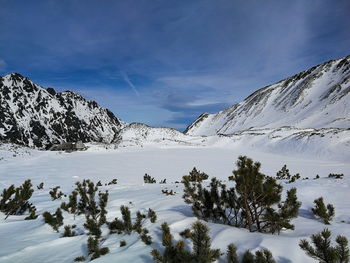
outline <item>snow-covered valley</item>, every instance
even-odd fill
[[[245,229],[220,224],[208,223],[213,247],[218,248],[224,253],[228,244],[233,243],[237,246],[239,256],[247,249],[255,250],[263,248],[269,248],[278,262],[296,262],[311,263],[316,261],[308,257],[298,246],[299,240],[324,229],[325,225],[315,218],[311,211],[314,199],[323,196],[326,202],[335,205],[336,216],[331,225],[327,226],[334,235],[342,234],[350,239],[350,205],[349,201],[350,175],[350,163],[343,160],[335,160],[326,156],[299,156],[264,152],[243,146],[234,148],[207,146],[168,146],[120,147],[116,149],[104,145],[92,144],[87,151],[70,153],[41,151],[22,148],[11,150],[9,145],[2,145],[0,152],[2,158],[0,162],[0,185],[2,189],[12,184],[20,185],[25,179],[31,178],[34,187],[44,181],[44,190],[35,190],[31,200],[40,215],[44,211],[54,212],[65,199],[52,201],[49,194],[50,188],[60,185],[64,194],[68,194],[73,190],[74,182],[89,178],[95,182],[100,181],[104,184],[117,177],[119,184],[100,187],[109,191],[109,196],[107,220],[112,220],[116,217],[120,217],[120,205],[129,205],[133,219],[137,210],[146,211],[151,208],[157,213],[158,221],[152,225],[148,220],[144,223],[153,239],[150,246],[145,245],[136,234],[109,234],[107,227],[103,227],[102,244],[110,248],[110,253],[92,262],[153,262],[150,252],[153,248],[161,249],[161,235],[160,226],[164,221],[168,222],[176,240],[180,239],[179,233],[197,220],[192,214],[191,207],[183,202],[183,184],[175,184],[195,166],[211,176],[225,180],[232,174],[238,155],[246,155],[262,163],[262,173],[273,176],[286,163],[292,174],[299,173],[303,179],[308,176],[308,180],[299,180],[290,184],[283,182],[284,191],[296,186],[298,198],[302,203],[298,217],[292,221],[296,229],[284,231],[279,235],[252,233]],[[34,220],[24,220],[24,216],[10,216],[7,220],[1,213],[0,234],[0,262],[73,262],[74,258],[86,254],[87,235],[62,238],[62,226],[59,233],[55,233],[49,225],[44,223],[42,216]],[[72,215],[64,212],[64,224],[76,224],[78,231],[84,232],[85,217],[81,215],[74,219]],[[146,172],[158,181],[167,178],[167,184],[144,184],[143,176]],[[344,179],[335,179],[327,178],[329,173],[344,173]],[[166,188],[175,191],[175,195],[165,196],[161,191]],[[120,240],[126,240],[126,247],[119,247]],[[218,262],[226,262],[224,254]],[[322,178],[313,180],[317,174]]]
[[[183,195],[186,188],[183,178],[195,167],[210,176],[203,183],[203,190],[209,187],[214,176],[236,192],[237,182],[227,181],[236,167],[238,156],[247,156],[261,163],[262,174],[273,177],[286,164],[292,175],[300,175],[295,181],[277,180],[283,186],[282,199],[279,192],[278,200],[255,214],[256,225],[260,224],[258,216],[266,216],[268,208],[276,212],[278,219],[263,219],[283,226],[280,234],[247,231],[247,225],[240,228],[223,224],[209,216],[206,223],[209,228],[213,248],[218,248],[222,253],[217,262],[227,262],[225,253],[229,244],[235,244],[239,258],[247,250],[254,252],[263,249],[269,249],[278,263],[316,263],[298,246],[301,239],[308,238],[326,228],[331,230],[334,238],[340,234],[350,239],[350,133],[349,124],[350,56],[329,61],[276,83],[256,91],[241,102],[215,114],[203,114],[187,128],[184,133],[168,127],[151,127],[141,123],[126,123],[109,111],[71,91],[56,93],[52,88],[45,89],[19,74],[10,74],[0,78],[0,188],[2,192],[0,220],[0,263],[24,263],[41,262],[54,263],[73,262],[77,258],[85,256],[86,261],[93,259],[95,250],[87,245],[91,227],[86,225],[91,215],[84,207],[80,208],[80,214],[71,211],[61,202],[70,203],[74,191],[78,191],[76,183],[88,179],[99,185],[91,199],[94,204],[100,196],[97,191],[108,191],[109,195],[106,210],[106,218],[100,223],[102,234],[92,234],[102,247],[109,248],[109,253],[93,260],[93,262],[154,262],[150,252],[154,249],[164,251],[161,224],[167,221],[176,241],[182,240],[180,233],[199,219],[193,215],[191,205],[185,202]],[[35,206],[24,209],[25,214],[15,215],[18,207],[11,207],[11,198],[5,199],[13,184],[18,187],[29,178],[33,186],[34,192],[29,201]],[[130,207],[132,221],[138,221],[138,210],[146,216],[141,220],[143,229],[129,232],[120,230],[113,233],[111,225],[123,216],[121,209],[122,205]],[[324,197],[325,203],[334,205],[335,215],[330,225],[326,225],[313,215],[314,199]],[[280,210],[293,187],[297,192],[297,200],[303,202],[291,218],[295,229],[283,220],[290,215]],[[75,145],[79,142],[82,150],[87,146],[87,151],[42,151],[52,146]],[[46,211],[54,214],[58,207],[62,208],[64,220],[59,223],[45,218]],[[240,210],[235,215],[241,218],[245,216],[241,196],[236,200]],[[153,224],[146,215],[152,208],[159,218]],[[54,188],[66,195],[55,200],[50,196]],[[66,226],[71,227],[76,235],[62,238]],[[147,184],[144,180],[145,173],[155,178],[157,183]],[[224,206],[222,217],[231,216],[232,206]],[[145,229],[152,242],[146,242],[141,235]],[[343,173],[343,179],[328,178],[331,173],[339,175]],[[183,260],[164,260],[168,263],[191,263]],[[47,223],[60,224],[57,232]],[[183,247],[191,251],[190,241],[186,240]],[[220,199],[224,195],[220,191],[219,206],[226,202]],[[22,195],[13,190],[14,197]],[[229,192],[228,196],[234,198],[235,194]],[[211,261],[190,261],[206,263]],[[83,195],[79,192],[80,203]],[[43,190],[38,187],[43,182]]]

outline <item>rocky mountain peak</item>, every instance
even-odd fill
[[[92,141],[107,142],[112,142],[116,132],[125,125],[110,111],[101,107],[94,101],[87,100],[80,95],[71,91],[57,92],[52,88],[46,89],[34,83],[29,79],[17,73],[11,73],[0,78],[0,140],[24,145],[33,147],[46,148],[55,143],[69,141],[73,142],[78,141],[88,142]]]

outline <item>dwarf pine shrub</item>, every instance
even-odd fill
[[[231,245],[228,245],[226,255],[227,263],[240,263],[240,261],[238,259],[237,253],[237,249],[233,244],[229,244]]]
[[[348,245],[348,241],[346,237],[340,235],[336,237],[336,245],[332,247],[331,240],[331,233],[328,229],[324,229],[322,232],[315,234],[311,236],[311,240],[312,244],[311,244],[305,239],[301,240],[299,244],[300,248],[305,251],[307,255],[317,260],[321,263],[349,263],[350,254]]]
[[[78,192],[74,190],[69,196],[69,201],[68,203],[62,202],[61,205],[61,209],[65,210],[65,211],[74,215],[74,219],[75,217],[75,216],[78,212],[78,202],[77,195],[78,197]]]
[[[87,243],[88,259],[93,260],[109,253],[109,248],[107,247],[101,247],[100,243],[100,239],[98,237],[94,237],[90,236],[88,239]],[[82,256],[75,258],[74,262],[79,262],[86,261],[87,258],[83,256]]]
[[[327,206],[324,204],[323,197],[321,197],[319,198],[314,200],[315,206],[312,210],[313,214],[317,217],[321,219],[324,223],[328,225],[333,218],[335,214],[335,210],[333,205],[331,204],[327,204]]]
[[[100,240],[96,237],[89,237],[87,247],[88,245],[88,255],[90,256],[91,260],[98,258],[101,256],[105,255],[110,252],[108,247],[100,247]]]
[[[108,222],[108,226],[112,234],[113,233],[120,233],[125,232],[128,234],[130,234],[133,229],[133,226],[131,220],[131,216],[130,209],[126,206],[121,206],[120,209],[122,215],[122,219],[116,218],[111,222]]]
[[[266,249],[256,251],[255,255],[253,254],[248,250],[244,253],[242,259],[240,260],[238,259],[237,252],[236,254],[237,248],[232,244],[230,244],[227,249],[226,257],[228,263],[276,263],[270,251]]]
[[[40,183],[37,187],[38,190],[42,190],[44,187],[44,183],[42,183],[44,182]]]
[[[295,187],[288,191],[286,200],[281,201],[282,186],[276,182],[276,179],[265,175],[260,172],[260,164],[245,156],[240,156],[237,162],[238,167],[228,179],[235,182],[235,187],[228,188],[225,184],[213,177],[208,188],[197,182],[192,182],[185,178],[184,182],[184,193],[183,197],[186,203],[191,204],[194,215],[207,221],[211,221],[235,226],[247,228],[251,231],[267,232],[272,233],[279,233],[282,228],[293,229],[294,227],[290,222],[292,218],[297,217],[301,203],[297,201],[296,191]]]
[[[33,206],[29,208],[29,214],[26,218],[25,216],[25,220],[33,220],[37,218],[38,216],[36,213],[36,207]]]
[[[149,220],[153,223],[155,222],[157,217],[155,212],[151,209],[148,210],[148,212],[147,216],[139,211],[137,211],[136,215],[136,219],[134,223],[132,223],[131,214],[130,209],[126,206],[121,206],[120,208],[122,216],[122,219],[115,218],[112,222],[108,222],[108,226],[110,230],[111,233],[116,233],[120,234],[123,233],[130,234],[134,231],[138,233],[140,235],[141,239],[144,243],[148,245],[151,244],[152,240],[151,236],[148,235],[148,231],[147,229],[142,227],[143,221],[147,217],[151,219]]]
[[[120,243],[120,247],[123,247],[127,245],[127,244],[125,240],[121,240]]]
[[[88,235],[93,235],[98,238],[101,237],[102,232],[100,228],[101,226],[96,219],[93,218],[89,215],[86,216],[86,221],[83,226],[84,226],[84,228],[88,230]]]
[[[285,164],[281,169],[281,170],[276,173],[276,180],[288,180],[288,183],[290,183],[294,182],[299,179],[300,179],[300,174],[298,173],[292,176],[289,172],[289,170]]]
[[[155,223],[157,219],[157,215],[156,215],[155,211],[150,208],[149,208],[148,212],[147,217],[150,219],[151,223]]]
[[[77,226],[73,225],[72,226],[70,225],[65,225],[64,228],[64,232],[62,236],[63,237],[72,237],[77,235],[75,231],[73,229]]]
[[[172,190],[169,191],[168,189],[162,189],[162,193],[168,196],[169,195],[174,195],[177,193]]]
[[[0,211],[6,215],[5,220],[11,215],[21,215],[28,211],[32,214],[28,217],[35,217],[35,207],[29,201],[34,191],[32,188],[31,180],[27,180],[20,186],[16,188],[13,184],[9,187],[4,189],[1,195],[0,206]]]
[[[117,179],[113,179],[106,185],[113,185],[117,184]]]
[[[276,173],[276,179],[279,180],[289,180],[291,176],[291,173],[290,175],[289,170],[285,164],[281,169],[281,170]]]
[[[52,201],[59,199],[61,199],[64,194],[60,189],[59,191],[60,187],[61,186],[57,186],[53,188],[49,191],[49,193],[51,197]]]
[[[140,237],[143,242],[147,245],[153,244],[152,243],[152,238],[149,234],[148,236],[149,232],[148,229],[144,228],[143,228],[140,234]]]
[[[220,256],[220,249],[211,249],[211,242],[210,238],[208,234],[209,230],[204,224],[197,220],[192,226],[189,238],[192,244],[192,251],[186,250],[184,241],[179,241],[175,243],[173,240],[173,236],[171,235],[169,226],[166,222],[162,224],[162,244],[164,247],[164,252],[162,253],[155,249],[150,252],[152,256],[154,261],[158,263],[187,262],[197,262],[206,263],[215,262]]]
[[[86,258],[83,256],[81,256],[76,258],[75,257],[74,262],[82,262],[86,261]]]
[[[339,174],[331,173],[327,176],[330,178],[339,179],[343,179],[344,175],[345,174]]]
[[[83,182],[77,182],[75,190],[69,195],[69,202],[67,203],[63,202],[61,205],[61,208],[70,213],[74,214],[85,214],[85,216],[90,217],[98,222],[99,225],[106,223],[106,216],[107,212],[106,207],[108,202],[108,198],[109,194],[108,191],[102,192],[98,190],[98,186],[89,180],[83,180]]]
[[[56,212],[53,214],[49,213],[51,212],[46,211],[42,214],[44,218],[45,223],[49,224],[57,233],[59,229],[59,227],[63,225],[63,217],[62,212],[60,208],[57,208]]]
[[[156,183],[156,179],[155,181],[154,177],[152,177],[146,173],[143,178],[144,179],[144,183],[149,184],[151,184]]]
[[[207,173],[201,172],[194,167],[189,173],[189,175],[187,175],[183,176],[183,183],[184,181],[195,182],[203,182],[201,181],[206,180],[210,177],[206,174]]]
[[[160,181],[159,184],[166,184],[166,179],[164,179]]]
[[[269,250],[265,249],[264,250],[260,250],[256,251],[255,256],[255,263],[276,263],[276,262],[273,257],[271,252]]]

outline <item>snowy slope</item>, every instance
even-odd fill
[[[205,139],[198,136],[189,136],[182,133],[176,130],[171,128],[161,127],[151,127],[141,123],[132,123],[127,125],[117,133],[116,137],[115,142],[119,147],[138,146],[155,145],[160,146],[168,146],[185,145],[189,146],[198,145],[204,145]]]
[[[7,141],[33,147],[45,148],[49,146],[53,143],[64,141],[76,141],[81,140],[84,142],[94,141],[109,142],[113,140],[115,134],[124,124],[108,110],[100,107],[96,102],[87,100],[72,91],[68,91],[57,93],[51,88],[45,89],[35,84],[27,78],[15,73],[0,78],[0,141]]]
[[[173,184],[195,166],[200,170],[224,180],[232,174],[238,155],[245,154],[262,163],[262,173],[273,176],[286,163],[292,174],[300,173],[302,177],[309,177],[309,180],[299,180],[291,184],[282,183],[285,191],[293,187],[297,188],[298,198],[302,203],[298,218],[294,219],[295,230],[284,231],[279,235],[251,233],[245,229],[214,223],[208,223],[213,248],[219,248],[224,253],[228,244],[233,243],[238,247],[239,256],[247,249],[256,250],[266,248],[270,249],[278,263],[317,263],[306,255],[298,246],[299,240],[318,232],[326,227],[330,229],[334,236],[341,234],[350,239],[350,204],[348,200],[350,184],[350,162],[344,162],[324,160],[312,155],[308,157],[299,157],[262,152],[257,150],[249,150],[244,146],[232,148],[194,147],[160,148],[149,147],[139,148],[122,148],[115,150],[106,150],[98,146],[92,146],[86,152],[64,153],[30,150],[28,154],[15,157],[10,157],[0,160],[0,189],[7,187],[13,183],[18,185],[29,177],[35,186],[44,181],[44,190],[35,190],[31,200],[36,207],[39,214],[45,211],[54,212],[65,199],[52,201],[49,194],[50,188],[59,185],[64,193],[70,193],[76,181],[89,178],[96,182],[100,179],[103,184],[117,177],[118,185],[102,186],[101,190],[109,190],[109,198],[107,219],[112,220],[116,217],[120,217],[120,205],[129,205],[134,221],[138,210],[145,212],[148,208],[153,208],[159,217],[155,225],[146,220],[144,225],[150,232],[154,242],[147,247],[136,234],[110,234],[104,226],[102,237],[102,245],[110,248],[110,253],[91,262],[101,263],[118,262],[152,263],[150,252],[153,248],[162,249],[160,225],[164,222],[168,222],[175,239],[181,240],[179,233],[196,221],[192,214],[190,206],[182,200],[183,188],[182,184]],[[62,238],[63,226],[58,234],[39,217],[35,220],[25,221],[24,216],[11,216],[4,221],[4,214],[0,213],[0,263],[73,263],[74,258],[86,254],[87,235]],[[331,225],[324,225],[312,215],[313,200],[322,195],[326,202],[335,205],[335,218]],[[76,224],[79,231],[87,233],[83,226],[85,219],[84,215],[76,216],[64,212],[64,224]],[[158,180],[167,178],[167,184],[143,184],[142,176],[147,172]],[[344,179],[340,180],[326,178],[330,172],[345,174]],[[177,193],[173,196],[165,196],[160,191],[166,188]],[[121,240],[127,241],[126,247],[118,247]],[[217,263],[226,262],[224,254]],[[313,180],[317,173],[321,179]]]
[[[253,93],[242,102],[215,114],[203,114],[192,124],[186,129],[185,133],[191,135],[200,135],[231,134],[235,132],[253,128],[279,128],[283,126],[292,126],[298,128],[350,128],[350,55],[349,57],[330,61],[307,70],[277,83],[261,89]]]

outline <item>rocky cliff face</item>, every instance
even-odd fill
[[[289,126],[297,128],[350,128],[350,56],[344,58],[330,61],[320,65],[316,66],[277,83],[258,90],[241,102],[215,114],[203,114],[193,123],[186,129],[185,133],[191,135],[199,135],[232,134],[236,132],[256,128],[279,128],[285,126]]]
[[[87,100],[72,91],[68,91],[56,93],[54,89],[50,88],[46,89],[33,83],[31,80],[16,73],[0,77],[0,140],[39,148],[46,148],[55,143],[67,141],[75,142],[78,141],[88,142],[92,141],[103,142],[109,142],[113,141],[115,134],[125,125],[112,112],[107,109],[101,108],[96,102]]]

